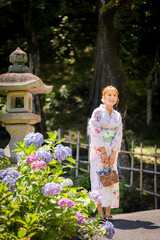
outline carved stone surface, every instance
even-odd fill
[[[6,95],[7,95],[7,109],[8,113],[0,114],[0,121],[3,123],[11,137],[10,141],[5,150],[6,155],[10,158],[11,162],[15,161],[16,153],[12,151],[16,148],[15,143],[17,142],[21,142],[24,137],[30,132],[34,131],[34,127],[33,125],[41,121],[41,117],[38,115],[32,112],[32,94],[36,94],[47,93],[51,92],[53,86],[49,86],[45,85],[41,79],[33,74],[29,73],[29,68],[25,64],[27,61],[27,54],[18,47],[10,56],[10,62],[14,64],[9,67],[9,72],[0,75],[0,93]]]
[[[17,48],[10,56],[10,60],[13,64],[13,65],[9,67],[9,72],[0,75],[0,93],[3,94],[7,94],[8,90],[9,91],[26,90],[34,94],[48,93],[52,91],[53,86],[49,86],[43,83],[43,81],[38,77],[33,74],[29,73],[29,69],[28,68],[25,64],[27,60],[27,56],[25,52],[24,52],[19,48]]]
[[[32,112],[32,94],[30,92],[26,91],[14,91],[16,92],[12,91],[14,92],[9,92],[7,95],[7,112]]]
[[[4,114],[0,114],[0,119],[5,125],[12,124],[29,124],[33,125],[41,121],[41,117],[38,115],[34,113],[6,113]]]

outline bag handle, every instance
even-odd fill
[[[113,165],[108,164],[104,164],[104,169],[102,170],[105,170],[109,168],[114,170],[114,169]]]

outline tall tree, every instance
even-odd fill
[[[122,115],[124,129],[125,127],[125,120],[127,109],[128,96],[127,91],[126,81],[126,77],[120,65],[120,61],[118,53],[118,40],[116,34],[114,22],[116,13],[119,9],[127,0],[112,1],[112,0],[109,1],[99,0],[99,22],[97,42],[96,64],[95,68],[92,88],[91,92],[90,105],[90,115],[96,106],[97,108],[101,99],[101,93],[103,88],[108,85],[112,85],[116,87],[119,92],[119,96],[120,100],[118,108]],[[120,161],[123,166],[129,163],[129,158],[124,155],[120,155]],[[123,149],[127,149],[127,144],[126,139],[124,134],[123,137],[122,145]]]
[[[32,13],[31,4],[30,0],[23,0],[24,5],[23,6],[24,26],[26,31],[26,35],[28,44],[29,60],[29,64],[30,72],[38,76],[39,76],[40,68],[40,56],[38,40],[36,35],[33,23],[32,17]],[[41,122],[37,124],[36,123],[35,130],[41,132],[44,136],[46,133],[46,125],[44,120],[44,116],[42,106],[39,95],[34,95],[33,98],[33,112],[38,113],[41,117]]]
[[[90,101],[90,107],[89,114],[91,114],[94,108],[98,106],[100,102],[101,98],[101,92],[104,87],[108,85],[114,85],[118,90],[120,94],[120,101],[118,109],[122,113],[123,119],[125,119],[127,108],[127,103],[128,97],[126,83],[126,78],[124,73],[120,65],[120,62],[118,54],[118,43],[114,23],[115,15],[118,10],[127,0],[112,1],[112,0],[109,1],[99,0],[99,23],[97,41],[97,49],[95,67],[91,92]]]
[[[156,77],[157,66],[158,58],[158,47],[155,54],[155,57],[153,66],[146,79],[147,95],[147,110],[146,108],[147,116],[147,124],[149,125],[152,121],[152,98],[153,92],[152,94],[153,90],[152,91],[153,87],[153,82]]]

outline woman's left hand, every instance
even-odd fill
[[[109,164],[112,165],[115,163],[116,157],[117,152],[115,151],[113,151],[110,157],[110,161]]]

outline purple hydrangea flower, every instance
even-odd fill
[[[46,184],[44,185],[46,186],[42,187],[42,189],[43,195],[48,196],[55,195],[53,194],[61,193],[62,189],[60,185],[61,184],[56,183],[58,184],[51,182]]]
[[[52,161],[52,155],[48,150],[44,148],[40,148],[37,152],[36,154],[38,157],[39,158],[42,160],[47,162],[48,163]]]
[[[6,185],[9,189],[7,190],[11,191],[14,191],[14,187],[16,184],[16,180],[10,176],[8,175],[4,177],[2,183],[2,184]]]
[[[0,148],[0,157],[2,157],[6,154],[5,153],[4,149]]]
[[[38,157],[36,155],[32,154],[33,155],[28,155],[26,158],[26,162],[27,164],[31,163],[35,161],[39,161]]]
[[[93,199],[95,202],[96,203],[98,204],[101,200],[101,197],[98,191],[94,190],[95,191],[89,192],[89,197]]]
[[[107,220],[105,224],[102,225],[105,227],[106,231],[107,232],[104,236],[110,239],[112,239],[112,238],[115,233],[114,225],[110,222],[108,221]]]
[[[1,178],[4,179],[8,174],[11,178],[15,179],[19,177],[20,175],[20,173],[16,170],[12,168],[8,167],[10,168],[6,168],[5,171],[4,169],[2,174],[1,172]]]
[[[4,171],[6,170],[0,170],[0,178],[3,179]]]
[[[25,140],[25,144],[28,148],[33,142],[36,148],[42,145],[42,144],[44,140],[44,138],[42,134],[38,132],[37,133],[31,132],[27,134],[24,139]]]
[[[70,148],[68,147],[63,146],[62,144],[58,144],[55,148],[54,153],[54,157],[59,161],[64,160],[66,157],[70,157],[72,154],[72,152]]]
[[[79,225],[81,225],[85,224],[86,220],[86,217],[81,214],[80,212],[76,212],[75,215],[77,218],[78,219],[76,219]]]
[[[70,147],[66,146],[65,147],[66,152],[67,156],[67,157],[71,157],[72,155],[72,149]]]
[[[7,168],[4,170],[0,170],[0,176],[3,180],[2,179],[2,183],[8,187],[9,188],[8,190],[13,192],[15,190],[14,186],[16,185],[16,180],[20,175],[20,173],[16,170],[12,168]]]
[[[17,154],[17,162],[19,162],[19,160],[20,160],[22,156],[26,156],[24,152],[23,151]]]
[[[62,207],[67,206],[73,208],[74,208],[75,205],[73,201],[67,198],[61,198],[58,203],[58,205]]]
[[[68,178],[66,179],[61,183],[60,184],[62,188],[65,186],[73,186],[73,181],[70,179]]]

